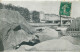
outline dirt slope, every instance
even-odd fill
[[[33,29],[27,22],[24,18],[24,17],[21,16],[17,11],[13,11],[4,9],[1,9],[0,12],[0,39],[2,40],[3,44],[5,50],[9,50],[13,49],[14,46],[20,43],[25,40],[27,41],[29,36],[32,36],[30,35],[34,32]]]

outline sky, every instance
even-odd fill
[[[12,4],[17,6],[21,6],[29,9],[29,11],[33,11],[34,10],[39,11],[43,11],[44,13],[55,14],[59,15],[59,10],[61,1],[19,1],[21,0],[17,1],[7,1],[9,0],[5,1],[6,0],[2,1],[2,3],[7,4],[11,3]],[[71,17],[76,18],[76,17],[80,17],[80,2],[76,1],[69,1],[72,2],[71,15]]]

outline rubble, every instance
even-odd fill
[[[0,36],[3,43],[4,49],[5,50],[12,50],[14,46],[22,42],[23,41],[28,41],[28,37],[32,36],[32,35],[35,31],[33,29],[27,22],[24,18],[25,17],[23,17],[16,11],[9,10],[5,9],[0,9]]]
[[[59,39],[64,39],[69,41],[70,42],[75,45],[80,45],[80,37],[79,36],[77,37],[68,36],[64,36]]]
[[[37,33],[35,34],[39,36],[40,43],[41,42],[53,39],[58,38],[58,32],[55,30],[48,27],[43,27],[45,28],[41,31],[43,32]],[[53,35],[53,33],[54,33],[54,34]]]
[[[69,51],[73,50],[76,51],[77,49],[77,52],[80,48],[80,46],[72,44],[72,43],[67,40],[63,39],[54,39],[50,40],[40,43],[36,45],[32,48],[31,47],[30,51],[41,51],[39,50],[44,51],[46,50],[47,51]],[[40,49],[40,47],[41,47],[41,48]]]

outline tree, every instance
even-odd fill
[[[29,22],[30,21],[30,17],[29,10],[26,8],[21,7],[19,6],[15,6],[11,4],[7,4],[9,5],[5,5],[5,8],[9,10],[12,10],[17,11]]]
[[[19,7],[19,10],[18,10],[21,15],[28,21],[30,21],[30,17],[29,10],[26,8]]]
[[[9,10],[13,10],[13,8],[14,8],[12,4],[7,4],[9,5],[5,5],[5,8]]]
[[[4,8],[3,7],[3,4],[1,2],[0,4],[0,9]]]
[[[40,18],[39,17],[40,13],[36,11],[33,11],[32,14],[32,19],[34,23],[39,23],[40,22]]]

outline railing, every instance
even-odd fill
[[[80,31],[67,31],[67,35],[76,36],[80,36]]]
[[[28,23],[32,26],[58,26],[60,24],[48,23]],[[64,24],[61,26],[71,26],[68,24]]]

